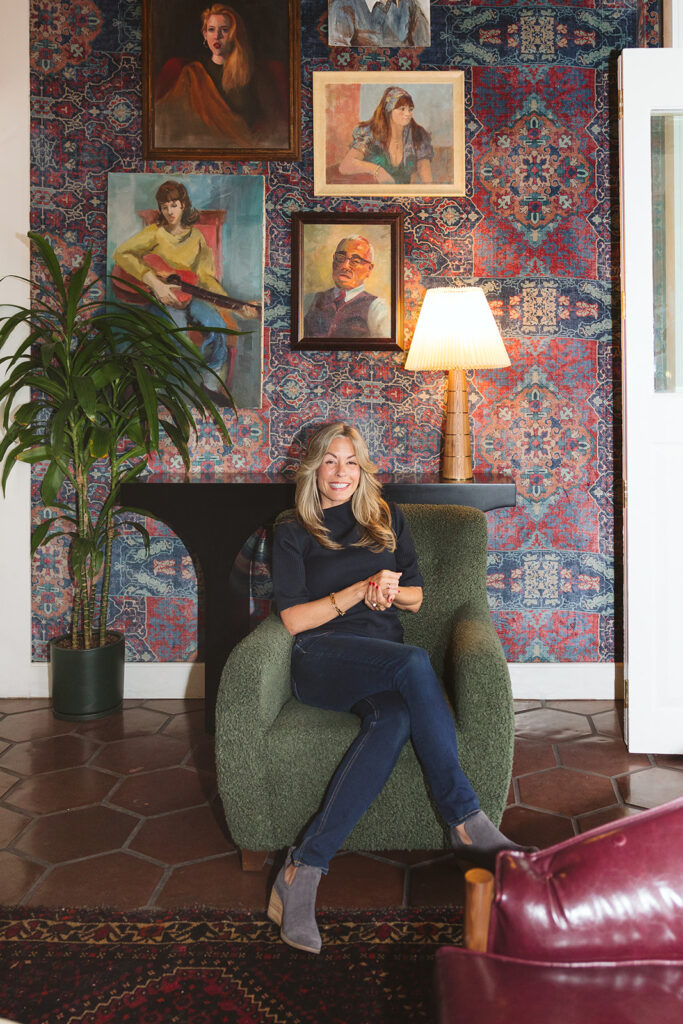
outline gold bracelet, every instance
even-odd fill
[[[329,598],[335,611],[336,611],[337,615],[341,617],[345,615],[345,613],[336,603],[336,595],[333,591],[329,594]]]

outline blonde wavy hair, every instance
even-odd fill
[[[296,514],[299,521],[310,534],[323,546],[330,549],[341,549],[341,545],[332,540],[324,524],[323,513],[317,482],[317,472],[332,442],[339,437],[347,438],[352,444],[360,470],[359,483],[351,499],[352,512],[359,525],[361,537],[354,546],[367,547],[374,551],[396,550],[396,538],[392,528],[390,508],[381,496],[381,488],[376,476],[377,468],[370,458],[366,443],[360,434],[353,426],[341,421],[328,424],[317,430],[310,440],[305,455],[296,474]]]
[[[228,5],[215,3],[202,12],[201,16],[202,34],[206,31],[210,16],[223,16],[229,25],[226,47],[230,47],[224,60],[222,75],[222,88],[226,92],[234,88],[241,88],[249,84],[253,71],[253,58],[244,23],[240,15]]]

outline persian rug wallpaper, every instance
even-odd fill
[[[304,432],[322,419],[347,418],[362,430],[381,469],[438,469],[444,374],[407,374],[402,354],[290,351],[291,213],[296,210],[356,211],[401,210],[405,225],[405,336],[409,341],[425,287],[447,283],[483,285],[513,360],[510,369],[475,372],[470,382],[476,470],[513,474],[518,490],[517,508],[490,513],[489,597],[509,661],[611,661],[620,658],[620,641],[615,636],[615,566],[619,566],[620,521],[614,498],[619,469],[618,201],[616,55],[626,46],[657,45],[657,5],[627,0],[525,3],[431,1],[431,46],[421,49],[375,51],[327,46],[327,0],[302,0],[302,159],[298,162],[145,163],[142,156],[141,5],[133,0],[32,0],[32,228],[49,235],[63,259],[76,265],[91,246],[99,273],[105,273],[108,172],[256,174],[265,176],[266,220],[263,405],[241,411],[229,450],[209,430],[202,430],[194,452],[194,471],[207,478],[227,472],[278,471],[290,466]],[[351,199],[313,196],[311,83],[314,70],[461,70],[465,71],[466,195],[461,197]],[[114,626],[126,631],[129,658],[142,661],[191,660],[196,654],[197,585],[191,557],[162,524],[151,524],[152,549],[148,558],[134,533],[118,542],[113,583]],[[67,609],[65,552],[52,545],[34,559],[34,657],[44,659],[47,639],[65,624]],[[255,609],[267,591],[267,569],[255,566]]]

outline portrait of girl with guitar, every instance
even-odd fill
[[[214,254],[201,230],[195,225],[201,215],[192,205],[185,184],[169,179],[158,188],[155,197],[159,212],[156,222],[148,225],[118,246],[113,253],[118,294],[123,293],[126,277],[137,287],[128,289],[127,302],[145,302],[138,289],[144,287],[164,306],[174,323],[181,328],[201,327],[206,330],[202,337],[201,351],[209,367],[230,390],[240,336],[209,329],[227,327],[236,331],[243,330],[237,318],[254,321],[262,316],[260,303],[237,300],[229,296],[216,276]],[[212,373],[204,372],[203,383],[215,401],[229,404],[228,395],[221,394],[220,385]]]

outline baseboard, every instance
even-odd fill
[[[621,699],[623,695],[623,664],[605,663],[509,663],[514,699],[555,699],[559,700],[580,699]],[[200,663],[127,663],[125,671],[125,698],[132,699],[173,698],[198,698],[204,696],[204,665]],[[0,697],[43,697],[49,695],[48,665],[33,663],[21,675],[21,679],[4,680],[0,681]]]
[[[564,700],[577,699],[623,699],[623,663],[607,663],[579,662],[573,663],[509,663],[513,694],[514,699]]]
[[[179,699],[200,698],[204,697],[204,665],[199,663],[127,663],[125,667],[124,699]],[[50,695],[49,668],[48,663],[33,663],[21,672],[21,678],[0,679],[0,698],[42,698]]]

